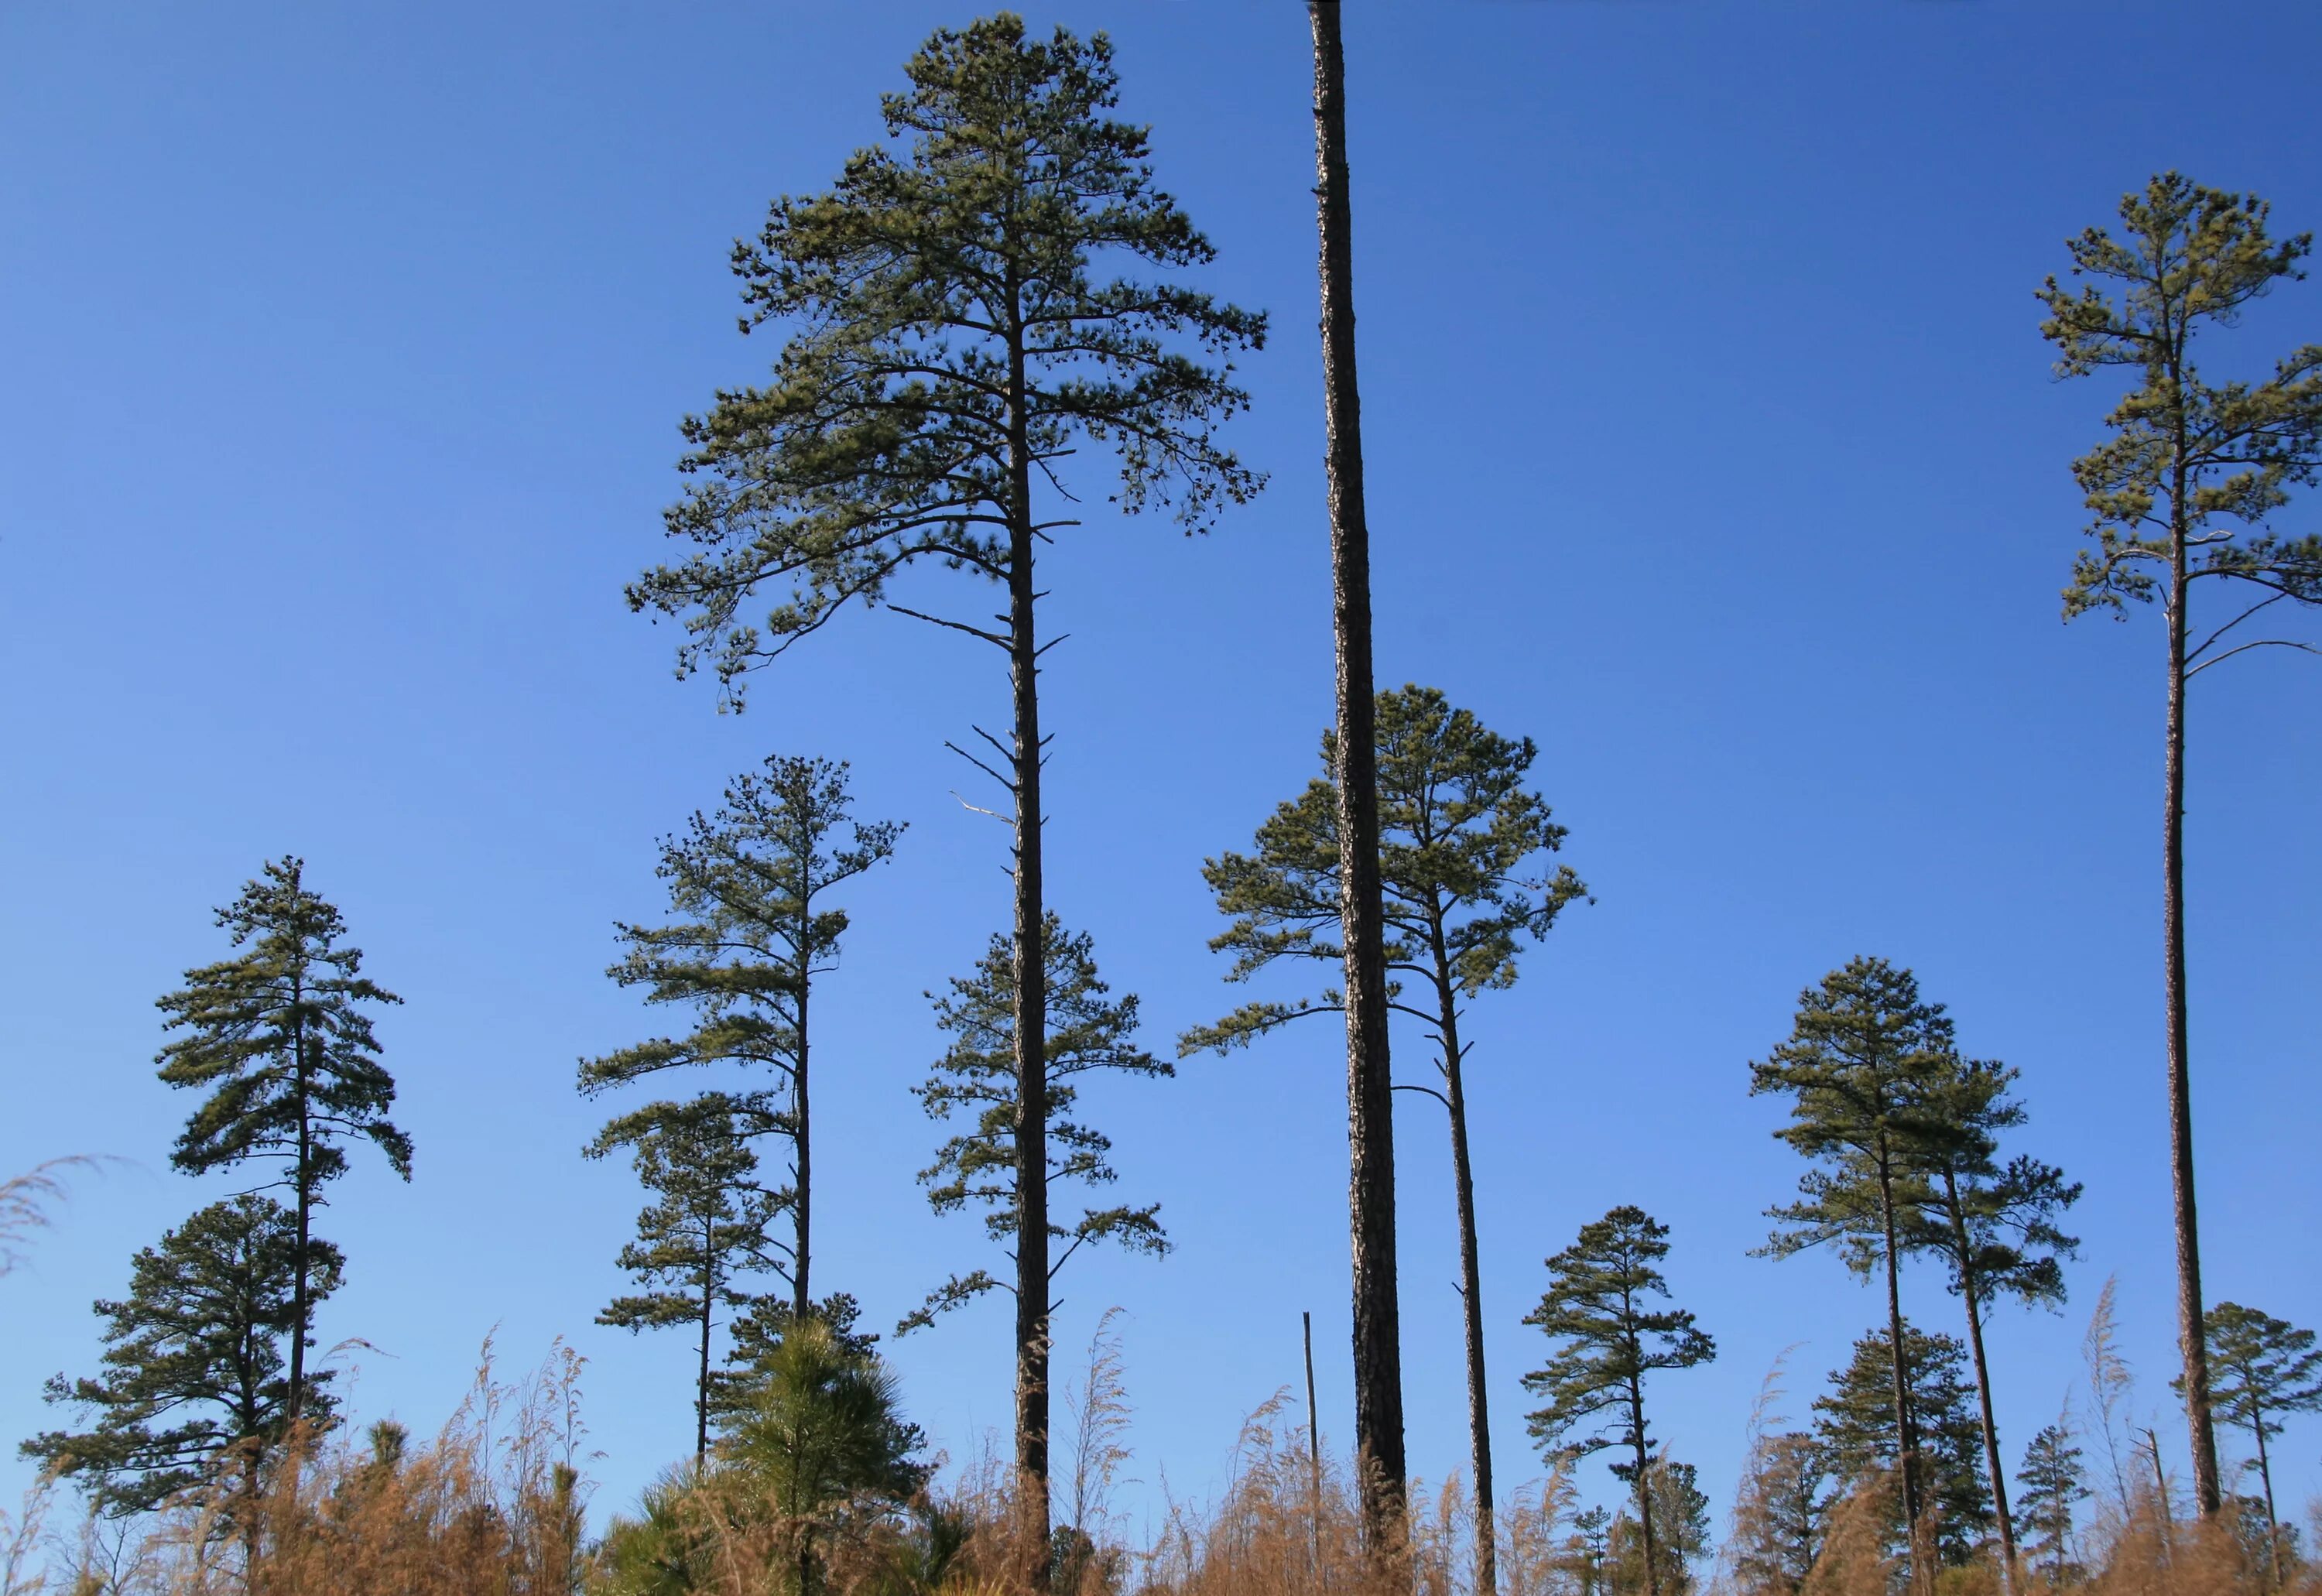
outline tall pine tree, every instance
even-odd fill
[[[1791,1123],[1773,1134],[1818,1165],[1800,1180],[1801,1200],[1768,1210],[1781,1224],[1766,1250],[1780,1257],[1833,1243],[1857,1273],[1881,1268],[1887,1286],[1891,1410],[1899,1415],[1897,1463],[1906,1521],[1915,1525],[1923,1507],[1915,1418],[1910,1404],[1899,1289],[1900,1243],[1909,1180],[1942,1150],[1953,1131],[1943,1091],[1954,1074],[1952,1028],[1941,1006],[1924,1003],[1913,973],[1879,959],[1858,957],[1801,994],[1792,1036],[1751,1067],[1751,1095],[1779,1093],[1792,1099]]]
[[[585,1152],[594,1159],[627,1148],[640,1181],[656,1199],[638,1216],[636,1238],[623,1248],[616,1262],[648,1290],[612,1300],[597,1321],[633,1331],[684,1325],[697,1332],[697,1465],[707,1459],[716,1379],[712,1359],[718,1310],[747,1308],[754,1299],[738,1282],[778,1265],[767,1231],[783,1206],[782,1195],[760,1186],[751,1136],[760,1109],[748,1100],[713,1091],[687,1101],[653,1103],[611,1121]]]
[[[1479,1254],[1465,1069],[1473,1043],[1461,1035],[1467,1006],[1478,992],[1513,986],[1524,944],[1545,936],[1561,910],[1586,889],[1569,867],[1545,867],[1566,836],[1543,798],[1525,786],[1538,747],[1493,732],[1437,689],[1412,685],[1378,694],[1376,707],[1377,804],[1387,970],[1426,994],[1419,1003],[1394,995],[1389,1006],[1426,1025],[1441,1087],[1405,1086],[1441,1100],[1449,1114],[1460,1269],[1475,1500],[1476,1584],[1486,1596],[1495,1589],[1494,1502]],[[1228,980],[1243,981],[1282,957],[1298,957],[1342,965],[1338,733],[1322,737],[1322,775],[1260,825],[1253,854],[1229,853],[1205,863],[1204,876],[1232,926],[1211,945],[1236,955]],[[1295,1002],[1256,1002],[1181,1039],[1180,1052],[1240,1045],[1296,1017],[1343,1008],[1341,990]]]
[[[1170,1250],[1155,1204],[1090,1208],[1070,1227],[1055,1221],[1048,1205],[1027,1202],[1018,1140],[1024,1119],[1014,1068],[1014,961],[1010,937],[996,935],[971,976],[953,980],[949,993],[935,1001],[938,1024],[954,1040],[929,1081],[914,1090],[931,1118],[968,1122],[939,1147],[935,1162],[919,1177],[937,1214],[980,1210],[987,1236],[1005,1247],[1013,1267],[1005,1280],[981,1267],[952,1276],[898,1327],[903,1334],[992,1290],[1038,1292],[1044,1322],[1053,1279],[1073,1254],[1090,1243],[1109,1243],[1156,1256]],[[1101,1189],[1115,1182],[1109,1137],[1071,1116],[1079,1098],[1074,1078],[1097,1072],[1167,1078],[1174,1068],[1134,1046],[1139,1004],[1134,994],[1114,999],[1098,971],[1089,935],[1066,933],[1052,915],[1043,928],[1050,1028],[1039,1119],[1043,1190],[1063,1182]],[[1037,1222],[1045,1227],[1036,1254],[1047,1262],[1037,1281],[1024,1275],[1028,1228]]]
[[[2269,1441],[2281,1433],[2281,1418],[2290,1413],[2322,1411],[2322,1357],[2315,1333],[2243,1305],[2221,1301],[2206,1315],[2206,1332],[2212,1374],[2211,1396],[2219,1418],[2247,1429],[2252,1437],[2262,1484],[2270,1561],[2276,1589],[2283,1581],[2282,1532],[2275,1508]]]
[[[297,1332],[301,1266],[308,1307],[330,1296],[341,1278],[341,1257],[330,1242],[300,1232],[294,1214],[263,1195],[246,1194],[204,1208],[134,1258],[127,1296],[95,1304],[105,1323],[101,1375],[68,1382],[61,1373],[46,1382],[47,1400],[77,1407],[94,1420],[84,1431],[50,1431],[23,1443],[22,1454],[84,1483],[92,1508],[108,1518],[144,1513],[190,1492],[220,1491],[219,1526],[254,1544],[257,1523],[249,1505],[261,1487],[268,1462],[288,1431],[294,1414],[285,1345]],[[305,1374],[305,1419],[311,1425],[331,1412],[327,1371]]]
[[[861,599],[993,646],[1006,661],[1012,693],[1008,736],[987,740],[1013,808],[1012,1018],[1019,1190],[1028,1221],[1018,1261],[1016,1464],[1043,1523],[1050,1462],[1045,1124],[1047,1015],[1042,772],[1050,748],[1040,716],[1038,549],[1079,519],[1069,481],[1071,457],[1093,443],[1120,466],[1112,501],[1125,511],[1171,508],[1189,533],[1255,492],[1259,479],[1215,441],[1215,422],[1247,405],[1228,358],[1263,341],[1265,320],[1171,279],[1213,259],[1213,249],[1152,176],[1147,130],[1111,116],[1119,91],[1110,41],[1059,30],[1042,41],[1008,14],[934,34],[905,67],[908,87],[882,103],[892,145],[859,150],[828,193],[777,200],[759,237],[735,252],[752,326],[787,333],[767,385],[722,393],[710,413],[687,421],[689,492],[668,515],[668,530],[694,552],[631,585],[632,606],[686,617],[681,670],[709,662],[737,702],[743,678]],[[997,586],[1006,604],[992,625],[892,602],[896,579],[912,566],[936,566]],[[762,587],[781,595],[761,623],[745,612]]]
[[[2166,627],[2162,867],[2163,999],[2180,1337],[2197,1504],[2204,1518],[2217,1513],[2221,1500],[2204,1339],[2190,1099],[2183,835],[2188,686],[2201,671],[2251,651],[2279,646],[2319,652],[2311,643],[2239,630],[2276,604],[2322,606],[2322,534],[2284,538],[2270,524],[2293,486],[2312,485],[2322,468],[2322,343],[2296,348],[2262,382],[2208,383],[2196,368],[2196,342],[2207,331],[2234,328],[2246,307],[2282,280],[2301,278],[2312,235],[2273,240],[2263,199],[2203,187],[2172,170],[2120,201],[2121,236],[2093,227],[2067,242],[2078,293],[2050,277],[2040,292],[2061,377],[2124,369],[2135,384],[2106,419],[2112,436],[2073,463],[2097,545],[2080,553],[2062,598],[2065,620],[2161,598]],[[2196,625],[2191,606],[2197,584],[2220,606]]]
[[[1661,1596],[1664,1554],[1657,1551],[1652,1455],[1645,1402],[1645,1378],[1650,1373],[1691,1367],[1714,1360],[1716,1347],[1688,1310],[1650,1308],[1650,1300],[1669,1296],[1658,1265],[1669,1251],[1668,1228],[1634,1206],[1623,1206],[1583,1227],[1574,1245],[1547,1260],[1551,1281],[1538,1307],[1523,1322],[1539,1327],[1559,1347],[1544,1368],[1523,1376],[1525,1388],[1549,1403],[1530,1416],[1531,1431],[1545,1451],[1577,1458],[1614,1446],[1629,1449],[1630,1459],[1613,1466],[1614,1474],[1631,1483],[1637,1511],[1641,1560],[1650,1596]]]
[[[736,1066],[747,1081],[772,1078],[774,1084],[720,1094],[736,1135],[782,1140],[790,1152],[790,1180],[770,1190],[791,1218],[791,1236],[775,1267],[791,1287],[790,1312],[803,1316],[818,1309],[809,1287],[812,1248],[811,999],[815,980],[835,968],[849,917],[824,895],[890,857],[904,828],[898,823],[854,820],[845,762],[774,755],[728,785],[717,812],[694,814],[682,834],[663,841],[658,872],[669,889],[672,917],[660,926],[621,926],[626,955],[608,972],[624,987],[643,987],[649,1004],[690,1006],[698,1018],[688,1035],[655,1039],[581,1063],[579,1088],[591,1096],[677,1068]]]
[[[182,1033],[159,1054],[160,1079],[174,1087],[208,1090],[173,1148],[172,1163],[189,1174],[234,1167],[251,1161],[280,1161],[277,1186],[291,1192],[296,1235],[288,1395],[289,1418],[297,1420],[309,1383],[306,1378],[317,1257],[311,1238],[313,1210],[323,1203],[323,1188],[349,1167],[343,1143],[359,1138],[375,1145],[398,1176],[410,1180],[412,1141],[387,1117],[397,1095],[365,1007],[402,1001],[361,974],[361,951],[344,944],[341,911],[305,886],[301,859],[271,861],[215,918],[239,953],[224,961],[187,971],[185,989],[158,999],[168,1031]]]

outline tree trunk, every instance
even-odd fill
[[[1907,1543],[1912,1550],[1912,1580],[1918,1578],[1920,1500],[1915,1427],[1910,1406],[1904,1322],[1899,1302],[1899,1275],[1889,1152],[1883,1131],[1877,1148],[1890,1336],[1890,1363]]]
[[[1015,1135],[1017,1205],[1016,1453],[1019,1509],[1045,1549],[1049,1524],[1049,1244],[1045,1044],[1047,999],[1043,913],[1041,778],[1042,746],[1037,691],[1038,655],[1035,624],[1034,548],[1024,330],[1019,318],[1009,326],[1010,538],[1009,617],[1013,720],[1012,763],[1014,807],[1013,1044],[1019,1109]],[[1046,1555],[1036,1561],[1035,1582],[1044,1589],[1048,1581]],[[1017,287],[1010,277],[1010,315],[1016,316]]]
[[[797,1040],[793,1073],[794,1093],[793,1143],[795,1155],[793,1315],[801,1320],[809,1314],[812,1300],[809,1286],[810,1250],[810,1167],[809,1002],[810,982],[811,876],[802,871],[798,936]]]
[[[1439,917],[1431,925],[1455,1181],[1475,1506],[1475,1587],[1479,1596],[1495,1596],[1496,1590],[1495,1524],[1477,1230],[1465,1102],[1456,992]]]
[[[1973,1266],[1973,1253],[1964,1220],[1954,1171],[1945,1169],[1945,1192],[1958,1258],[1979,1399],[1982,1439],[1991,1482],[2006,1588],[2013,1592],[2017,1583],[2017,1553],[2006,1486],[1980,1318],[1978,1281]]]
[[[699,1337],[697,1386],[697,1480],[700,1478],[706,1466],[708,1417],[716,1283],[709,1249],[715,1245],[714,1218],[705,1222],[703,1238],[705,1246],[702,1295],[699,1319]]]
[[[2281,1539],[2271,1479],[2270,1462],[2262,1408],[2257,1407],[2253,1388],[2251,1418],[2263,1496],[2269,1540],[2269,1558],[2273,1587],[2278,1591],[2283,1584],[2283,1574]]]
[[[1651,1509],[1650,1465],[1642,1407],[1641,1380],[1632,1377],[1630,1387],[1641,1539],[1645,1569],[1648,1596],[1660,1596]]]
[[[2189,584],[2181,409],[2172,510],[2171,597],[2168,609],[2169,660],[2165,762],[2163,920],[2167,1066],[2174,1228],[2178,1263],[2177,1302],[2197,1511],[2205,1520],[2217,1514],[2221,1501],[2203,1320],[2189,1092],[2183,882],[2184,749]]]
[[[313,1189],[313,1140],[309,1109],[309,1069],[304,1030],[303,971],[293,971],[291,997],[292,1013],[291,1033],[298,1120],[295,1181],[297,1236],[293,1288],[293,1325],[288,1371],[289,1383],[286,1411],[288,1428],[295,1430],[302,1417],[305,1393],[305,1355],[309,1335],[310,1303],[309,1266]]]
[[[1377,814],[1368,553],[1351,295],[1350,227],[1339,0],[1309,0],[1315,61],[1314,102],[1327,477],[1332,565],[1339,767],[1336,775],[1346,994],[1356,1444],[1364,1527],[1371,1556],[1385,1556],[1402,1543],[1405,1466],[1395,1253],[1394,1154]]]

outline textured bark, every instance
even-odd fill
[[[1013,721],[1012,762],[1014,817],[1013,1035],[1019,1108],[1015,1136],[1018,1209],[1016,1233],[1016,1463],[1020,1511],[1044,1541],[1049,1527],[1049,1238],[1045,1048],[1047,1000],[1043,917],[1041,749],[1037,685],[1039,652],[1035,625],[1034,548],[1024,328],[1019,318],[1009,328],[1010,518],[1009,625]],[[1044,1557],[1035,1563],[1035,1582],[1046,1587],[1048,1564]],[[1010,282],[1010,315],[1018,315],[1019,290]]]
[[[299,1116],[295,1180],[297,1246],[293,1290],[293,1321],[288,1367],[288,1391],[286,1404],[286,1427],[294,1428],[301,1418],[305,1396],[304,1371],[311,1311],[310,1289],[311,1211],[314,1199],[313,1147],[308,1090],[308,1056],[304,1030],[304,971],[293,969],[292,975],[292,1044]]]
[[[1339,767],[1337,776],[1348,1044],[1349,1169],[1356,1445],[1367,1543],[1377,1556],[1400,1545],[1406,1476],[1396,1284],[1394,1158],[1376,791],[1369,573],[1351,292],[1350,216],[1345,149],[1344,72],[1339,0],[1309,0],[1315,59],[1314,105],[1328,495],[1332,565]]]
[[[2189,1090],[2183,882],[2184,762],[2189,575],[2184,503],[2187,488],[2180,412],[2173,497],[2171,594],[2168,611],[2169,661],[2164,778],[2164,989],[2167,1015],[2167,1069],[2174,1231],[2178,1262],[2177,1304],[2197,1511],[2203,1519],[2214,1518],[2222,1506],[2203,1318]]]

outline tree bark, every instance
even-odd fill
[[[1650,1461],[1646,1445],[1641,1379],[1632,1376],[1630,1389],[1641,1538],[1645,1569],[1648,1596],[1659,1596],[1659,1582],[1655,1549],[1650,1484]],[[1641,1352],[1632,1345],[1632,1361],[1641,1363]]]
[[[294,1431],[303,1414],[305,1355],[309,1335],[311,1229],[313,1139],[309,1111],[309,1072],[304,1026],[303,969],[293,969],[291,1032],[298,1124],[295,1181],[297,1241],[293,1289],[293,1326],[288,1370],[289,1385],[286,1410],[287,1427]]]
[[[2280,1591],[2284,1578],[2280,1532],[2271,1477],[2270,1462],[2263,1409],[2257,1403],[2253,1382],[2251,1425],[2255,1441],[2269,1537],[2269,1556],[2273,1589]]]
[[[1944,1171],[1946,1198],[1961,1272],[1979,1400],[1982,1438],[1992,1488],[1997,1530],[2001,1547],[2004,1582],[2009,1592],[2016,1591],[2017,1581],[2017,1555],[1997,1429],[1991,1386],[1981,1327],[1978,1281],[1954,1171]]]
[[[1356,1443],[1364,1526],[1371,1556],[1383,1557],[1401,1544],[1406,1473],[1396,1281],[1393,1128],[1377,814],[1368,553],[1351,292],[1350,213],[1345,143],[1344,68],[1339,0],[1309,0],[1315,62],[1314,101],[1327,480],[1332,564],[1338,747],[1337,794],[1346,999]]]
[[[703,1226],[704,1250],[697,1384],[697,1481],[706,1468],[708,1415],[710,1383],[717,1279],[715,1267],[716,1222],[713,1215],[705,1217]]]
[[[1430,925],[1453,1156],[1475,1503],[1475,1585],[1479,1596],[1495,1596],[1496,1590],[1495,1522],[1477,1230],[1463,1084],[1463,1050],[1458,1039],[1456,991],[1439,914]]]
[[[1890,1335],[1890,1363],[1907,1543],[1912,1549],[1912,1579],[1915,1582],[1919,1575],[1918,1536],[1921,1508],[1915,1427],[1910,1406],[1904,1322],[1899,1301],[1899,1272],[1889,1152],[1883,1131],[1877,1148]]]
[[[2189,581],[2185,497],[2187,488],[2181,400],[2179,405],[2171,511],[2168,696],[2164,773],[2164,987],[2167,1015],[2167,1067],[2174,1229],[2178,1263],[2176,1293],[2197,1512],[2204,1520],[2216,1517],[2221,1503],[2202,1306],[2189,1089],[2183,882],[2184,759]]]
[[[797,1046],[793,1062],[794,1106],[792,1139],[795,1156],[793,1317],[802,1320],[810,1311],[810,1168],[809,1003],[811,973],[812,881],[810,870],[801,871],[798,930]]]
[[[1038,651],[1035,625],[1034,547],[1026,369],[1026,338],[1011,270],[1010,296],[1008,406],[1010,496],[1009,629],[1013,718],[1012,765],[1014,808],[1013,1044],[1019,1114],[1014,1134],[1016,1162],[1016,1463],[1020,1510],[1045,1548],[1049,1527],[1049,1256],[1045,1043],[1047,1005],[1042,862],[1041,740],[1037,689]],[[1035,1561],[1035,1583],[1047,1584],[1047,1558]]]

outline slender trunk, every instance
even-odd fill
[[[809,1287],[811,1160],[810,1155],[809,1002],[810,980],[811,891],[802,878],[798,929],[797,1046],[794,1060],[794,1108],[793,1137],[795,1154],[793,1315],[801,1320],[809,1314],[812,1300]]]
[[[2144,1431],[2155,1481],[2157,1511],[2164,1558],[2173,1564],[2173,1509],[2170,1500],[2157,1434],[2149,1428]]]
[[[1014,1134],[1016,1163],[1016,1464],[1023,1513],[1045,1546],[1049,1523],[1049,1236],[1047,1134],[1047,1092],[1045,1057],[1047,997],[1043,913],[1041,771],[1043,750],[1037,695],[1038,647],[1035,625],[1034,550],[1024,328],[1019,319],[1009,326],[1010,558],[1008,573],[1013,732],[1014,819],[1013,1042],[1018,1110]],[[1045,1555],[1036,1562],[1035,1582],[1046,1588],[1048,1564]],[[1018,290],[1010,278],[1010,314],[1015,317]]]
[[[2253,1391],[2252,1421],[2265,1509],[2269,1546],[2269,1558],[2273,1588],[2280,1591],[2283,1582],[2281,1548],[2270,1471],[2270,1462],[2262,1409],[2256,1406]]]
[[[305,1354],[309,1335],[310,1303],[309,1263],[313,1185],[313,1135],[309,1112],[310,1074],[304,1021],[303,971],[294,973],[292,990],[292,1041],[297,1123],[295,1186],[297,1236],[293,1288],[293,1323],[288,1371],[289,1384],[286,1412],[288,1427],[294,1432],[303,1414],[305,1390]]]
[[[1339,0],[1309,0],[1315,62],[1314,100],[1327,478],[1332,566],[1339,767],[1336,773],[1346,998],[1356,1444],[1366,1543],[1375,1559],[1400,1546],[1406,1475],[1395,1255],[1394,1152],[1376,792],[1368,540],[1365,509],[1351,289],[1350,214],[1345,144],[1344,69]]]
[[[1463,1083],[1463,1050],[1458,1039],[1457,996],[1440,914],[1430,924],[1455,1182],[1475,1507],[1475,1585],[1479,1596],[1493,1596],[1496,1590],[1495,1526],[1477,1229]]]
[[[1321,1469],[1319,1441],[1319,1423],[1313,1368],[1311,1312],[1302,1311],[1310,1446],[1310,1556],[1312,1567],[1319,1572],[1321,1510]]]
[[[2016,1589],[2017,1555],[1997,1430],[1993,1399],[1980,1319],[1979,1282],[1973,1265],[1973,1252],[1965,1224],[1954,1171],[1946,1168],[1944,1174],[1946,1199],[1955,1249],[1959,1261],[1979,1401],[1982,1438],[1992,1490],[2002,1556],[2003,1578],[2008,1591]]]
[[[2178,1262],[2177,1302],[2197,1512],[2204,1520],[2217,1514],[2221,1501],[2203,1320],[2189,1092],[2183,881],[2184,758],[2189,584],[2182,396],[2178,397],[2177,441],[2173,476],[2171,594],[2168,610],[2169,659],[2165,762],[2163,921],[2167,1067],[2174,1228]]]
[[[1877,1147],[1890,1340],[1890,1364],[1907,1545],[1912,1552],[1911,1577],[1915,1584],[1918,1576],[1920,1503],[1915,1427],[1910,1405],[1904,1322],[1900,1307],[1898,1256],[1892,1189],[1891,1157],[1884,1131],[1880,1132]]]
[[[697,1480],[700,1477],[706,1466],[708,1417],[710,1391],[716,1274],[708,1250],[715,1246],[715,1217],[706,1217],[703,1230],[705,1254],[699,1318],[699,1336],[697,1388]]]
[[[1646,1573],[1648,1596],[1659,1596],[1659,1581],[1657,1563],[1650,1480],[1650,1465],[1640,1378],[1632,1375],[1629,1383],[1636,1471],[1635,1474],[1641,1546]]]

